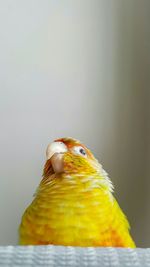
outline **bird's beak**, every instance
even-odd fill
[[[49,144],[46,151],[46,156],[47,160],[50,160],[52,165],[52,167],[55,173],[58,173],[63,172],[64,167],[63,156],[64,158],[64,153],[68,151],[67,147],[64,143],[60,142],[54,142],[50,144]]]

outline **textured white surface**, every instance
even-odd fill
[[[146,267],[150,266],[150,249],[139,249],[106,248],[82,248],[76,247],[50,246],[8,246],[6,247],[0,247],[0,266],[4,267],[8,266],[16,267],[20,266],[27,267],[25,266],[48,267],[48,266],[55,267],[76,267],[80,266],[93,267],[105,267],[105,266],[109,267],[113,266],[118,267],[126,267],[124,266],[133,267]]]

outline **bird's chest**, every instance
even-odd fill
[[[110,222],[111,204],[109,197],[103,194],[98,194],[99,192],[92,193],[88,192],[83,194],[77,194],[59,195],[59,197],[51,196],[50,201],[39,201],[35,202],[34,213],[32,220],[34,227],[34,231],[44,242],[58,244],[66,244],[79,245],[77,240],[80,240],[80,245],[85,244],[93,245],[96,240],[108,230]]]

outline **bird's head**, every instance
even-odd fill
[[[113,186],[107,174],[103,169],[101,165],[94,156],[89,149],[77,140],[72,138],[61,138],[54,141],[48,145],[46,152],[46,162],[44,167],[42,185],[49,184],[50,181],[57,181],[57,184],[60,184],[60,180],[61,182],[63,177],[66,181],[70,183],[80,184],[83,183],[84,187],[86,182],[89,188],[97,187],[101,187],[111,192],[113,191]]]
[[[44,175],[48,175],[54,173],[58,174],[63,173],[70,174],[86,174],[90,173],[91,174],[97,172],[100,166],[98,162],[93,155],[90,150],[86,148],[86,147],[77,140],[72,138],[60,138],[49,144],[46,151],[46,157],[47,159],[44,170]]]

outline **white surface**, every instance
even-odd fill
[[[58,267],[84,267],[82,266],[91,267],[138,267],[150,267],[150,249],[131,249],[109,248],[91,248],[93,247],[85,248],[74,247],[52,246],[40,246],[18,247],[14,247],[10,246],[8,247],[0,247],[0,267],[21,267],[19,266],[28,267],[51,267],[49,266]]]
[[[113,0],[109,1],[99,0],[46,0],[42,1],[32,0],[7,0],[1,1],[0,14],[0,244],[17,244],[17,229],[20,222],[20,218],[26,206],[31,202],[33,194],[40,180],[45,157],[45,151],[48,143],[61,136],[72,136],[83,141],[95,154],[109,173],[115,185],[117,196],[121,206],[127,214],[133,230],[133,235],[139,246],[150,246],[150,237],[149,230],[150,220],[149,209],[150,197],[148,183],[149,179],[148,160],[148,149],[149,136],[148,127],[149,115],[148,111],[149,101],[148,91],[150,87],[149,78],[150,69],[149,65],[150,37],[149,27],[150,23],[150,0]]]

